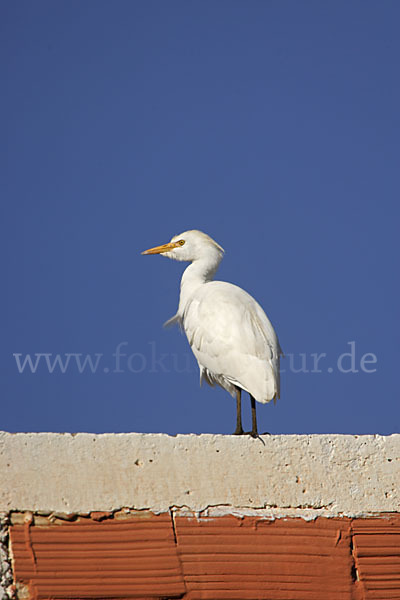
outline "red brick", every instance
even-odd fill
[[[203,599],[278,600],[347,600],[353,599],[354,585],[352,574],[353,562],[350,545],[350,519],[320,519],[310,522],[299,519],[281,519],[274,521],[228,516],[211,519],[176,518],[178,548],[188,593],[187,598],[191,600]]]
[[[84,519],[77,522],[39,526],[29,524],[12,526],[10,531],[16,581],[29,586],[32,598],[42,599],[53,598],[140,598],[180,597],[185,590],[176,548],[171,518],[168,514],[120,521],[111,519],[98,522]]]
[[[363,589],[365,600],[392,600],[400,598],[400,515],[389,515],[375,519],[355,519],[352,524],[354,543],[354,556],[359,578]]]

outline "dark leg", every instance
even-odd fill
[[[237,420],[236,429],[233,434],[234,435],[243,435],[244,433],[242,426],[241,413],[241,389],[237,387],[236,390],[237,415]]]
[[[251,402],[252,422],[252,430],[249,434],[253,437],[258,437],[257,423],[256,412],[256,402],[253,396],[251,394],[250,396]]]

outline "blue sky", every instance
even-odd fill
[[[185,337],[177,329],[163,330],[162,323],[175,313],[183,264],[139,253],[188,229],[201,229],[216,239],[227,251],[216,278],[238,283],[258,300],[274,324],[287,357],[282,364],[282,398],[276,405],[258,406],[259,430],[274,433],[388,433],[399,431],[400,413],[397,377],[399,360],[399,208],[400,4],[396,1],[225,1],[25,1],[1,4],[1,142],[3,291],[1,297],[3,322],[1,341],[1,429],[12,431],[125,431],[183,433],[231,433],[235,426],[235,402],[224,390],[199,387],[198,369]],[[91,355],[94,372],[78,362]],[[244,398],[245,425],[249,425],[249,401]],[[326,354],[315,369],[313,354]],[[52,363],[59,354],[65,372]],[[29,353],[36,372],[23,362]]]

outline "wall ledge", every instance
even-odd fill
[[[230,514],[256,516],[271,519],[294,516],[309,520],[321,516],[337,516],[356,517],[400,512],[400,433],[389,436],[371,435],[283,435],[263,436],[259,439],[211,434],[170,436],[163,434],[102,434],[12,433],[0,432],[0,512],[83,513],[97,511],[117,511],[124,507],[161,513],[173,508],[207,516]]]

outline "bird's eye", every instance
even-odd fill
[[[182,239],[178,241],[178,243],[181,247],[182,246],[185,244],[185,240]]]

